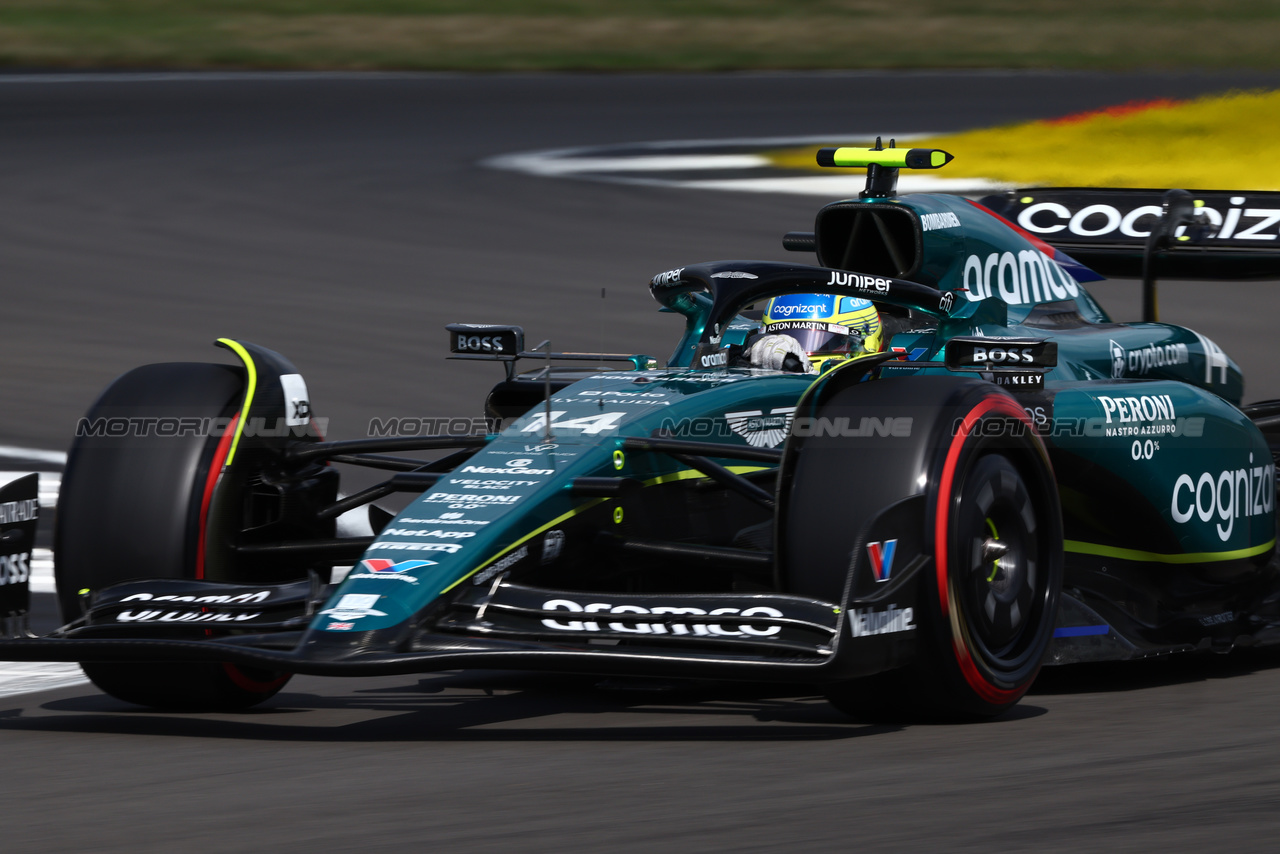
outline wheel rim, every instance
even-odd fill
[[[957,498],[953,577],[969,645],[976,658],[995,674],[1012,675],[1025,668],[1040,651],[1045,593],[1046,570],[1039,548],[1036,516],[1026,489],[1014,467],[1002,458],[986,457],[976,464]]]

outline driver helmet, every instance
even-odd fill
[[[792,294],[773,298],[768,303],[763,316],[764,334],[784,334],[796,339],[807,355],[816,372],[820,373],[841,361],[865,354],[883,350],[882,327],[878,312],[870,300],[833,294]]]

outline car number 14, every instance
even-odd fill
[[[626,413],[621,411],[607,412],[566,420],[558,420],[567,413],[562,410],[551,411],[551,425],[555,430],[567,429],[580,430],[585,435],[595,435],[615,429]],[[545,412],[538,412],[533,418],[520,432],[530,433],[547,428],[547,417]]]

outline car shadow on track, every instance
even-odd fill
[[[180,714],[142,710],[98,693],[59,698],[23,708],[16,702],[0,715],[0,731],[57,731],[281,741],[374,742],[415,741],[546,742],[812,741],[843,740],[902,731],[904,724],[858,724],[829,705],[815,688],[631,679],[602,679],[530,673],[467,672],[438,674],[400,685],[381,685],[325,694],[285,691],[260,708],[237,714]],[[999,720],[1007,721],[1040,716],[1045,710],[1033,704],[1021,704]]]
[[[1240,649],[1225,655],[1205,652],[1175,654],[1134,661],[1076,664],[1043,668],[1028,696],[1039,696],[1121,692],[1239,677],[1280,668],[1280,648]]]

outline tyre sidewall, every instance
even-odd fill
[[[989,386],[970,394],[953,412],[948,434],[937,443],[934,472],[937,488],[931,493],[928,513],[934,563],[932,577],[922,580],[919,597],[921,618],[917,667],[924,671],[919,683],[935,686],[934,697],[944,710],[986,718],[1013,706],[1032,685],[1053,636],[1062,577],[1061,515],[1056,488],[1046,451],[1024,410],[1011,395]],[[971,608],[960,589],[967,580],[961,577],[965,557],[957,524],[965,512],[962,504],[976,488],[972,481],[994,458],[1005,461],[1017,472],[1035,515],[1038,584],[1031,630],[1014,662],[990,661],[973,634]]]

